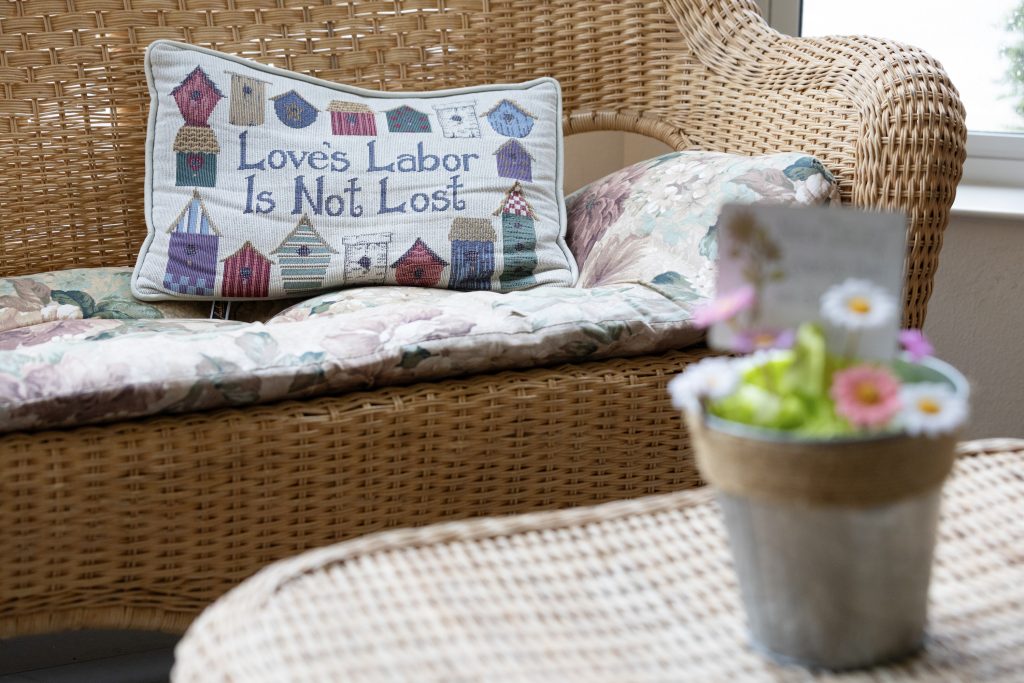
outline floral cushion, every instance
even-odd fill
[[[263,323],[207,320],[123,319],[206,316],[209,303],[143,304],[126,297],[128,269],[113,271],[117,288],[102,289],[99,274],[85,296],[50,292],[82,291],[83,285],[44,278],[90,277],[57,273],[7,283],[12,292],[34,301],[39,309],[57,302],[46,316],[67,318],[0,332],[0,431],[73,425],[162,413],[178,413],[442,378],[455,375],[658,352],[695,343],[702,335],[691,325],[691,309],[709,293],[718,207],[724,202],[768,200],[810,204],[838,200],[832,176],[813,158],[797,154],[747,158],[717,154],[675,153],[638,164],[603,179],[569,197],[571,239],[583,268],[583,288],[540,288],[503,294],[492,291],[456,292],[448,290],[385,286],[342,290],[299,302]]]
[[[838,188],[832,176],[818,160],[797,152],[755,157],[703,152],[673,152],[630,166],[586,186],[567,197],[568,223],[567,239],[581,269],[577,287],[594,287],[605,283],[643,280],[653,273],[666,273],[707,297],[713,290],[714,262],[717,254],[716,225],[721,207],[727,203],[765,202],[804,205],[826,204],[839,201]]]
[[[201,318],[209,315],[210,303],[169,301],[156,303],[141,302],[133,297],[130,288],[132,268],[88,268],[57,271],[12,278],[0,278],[0,332],[57,320],[88,319],[92,318],[115,319]]]
[[[143,302],[133,296],[130,285],[133,269],[125,267],[105,267],[63,270],[9,278],[0,278],[0,332],[58,320],[103,319],[131,320],[136,319],[185,319],[210,318],[211,302],[173,300],[157,302]],[[292,300],[237,302],[228,310],[219,304],[218,315],[230,315],[231,319],[248,322],[266,320],[296,302]]]
[[[60,320],[0,333],[0,431],[73,425],[162,413],[186,412],[441,378],[452,375],[657,352],[691,345],[701,337],[688,321],[696,295],[687,288],[670,284],[613,284],[592,289],[540,288],[507,294],[485,291],[462,293],[418,288],[378,287],[334,293],[294,307],[265,324],[207,320],[136,320],[90,319]]]

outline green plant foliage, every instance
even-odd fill
[[[1017,101],[1014,106],[1015,110],[1020,116],[1024,118],[1024,0],[1022,0],[1011,13],[1007,20],[1005,28],[1011,37],[1011,43],[1002,49],[1001,54],[1009,60],[1006,72],[1006,78]]]
[[[798,329],[794,347],[791,351],[778,352],[745,370],[739,388],[729,396],[710,403],[708,409],[711,414],[723,419],[766,429],[782,430],[805,437],[837,437],[855,433],[855,429],[844,419],[836,415],[833,401],[828,393],[833,373],[844,366],[840,360],[827,354],[824,335],[819,325],[805,324]]]

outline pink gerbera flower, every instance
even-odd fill
[[[933,354],[934,348],[921,330],[917,329],[906,329],[899,332],[899,340],[904,349],[907,351],[913,361],[918,361]]]
[[[856,427],[875,428],[884,426],[891,421],[900,409],[900,383],[892,374],[883,368],[868,366],[855,366],[835,373],[830,393],[835,402],[837,414]]]
[[[756,289],[752,286],[746,285],[729,293],[717,297],[712,301],[696,309],[693,314],[693,324],[699,328],[706,328],[715,323],[731,319],[752,306],[756,300]]]

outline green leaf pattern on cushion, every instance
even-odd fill
[[[11,278],[0,278],[0,332],[51,321],[98,318],[124,320],[174,318],[203,318],[209,314],[209,303],[168,301],[151,304],[135,300],[130,291],[131,268],[89,268],[65,270]]]

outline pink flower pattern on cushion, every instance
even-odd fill
[[[708,298],[714,290],[717,222],[721,207],[727,203],[765,202],[801,205],[819,205],[839,201],[838,189],[827,170],[817,161],[801,153],[785,153],[756,157],[691,151],[672,152],[638,163],[596,181],[566,197],[567,242],[578,263],[580,274],[576,287],[585,288],[599,284],[644,282],[661,286],[669,284],[678,292],[696,298]]]
[[[644,175],[648,162],[643,162],[631,166],[610,175],[588,186],[569,202],[567,242],[579,266],[583,265],[596,242],[605,234],[605,230],[621,217],[630,194],[632,182]]]

